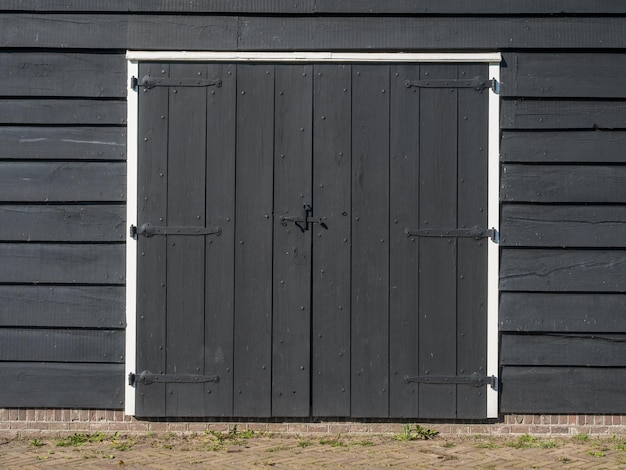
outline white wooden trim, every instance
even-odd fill
[[[445,63],[484,62],[489,64],[489,76],[497,81],[499,88],[501,53],[344,53],[322,52],[217,52],[153,51],[128,51],[126,55],[128,62],[128,71],[127,194],[127,225],[137,225],[137,137],[138,105],[137,94],[130,86],[130,77],[138,77],[138,61],[217,61],[240,62],[360,62],[383,63],[418,62]],[[499,161],[500,129],[499,125],[500,101],[497,90],[489,92],[488,145],[488,225],[499,230],[499,194],[500,170]],[[498,377],[498,317],[499,245],[490,242],[488,248],[487,353],[487,375]],[[135,372],[136,358],[136,254],[136,241],[128,235],[126,253],[126,378],[130,372]],[[499,392],[487,386],[487,418],[498,418]],[[135,387],[125,384],[125,413],[132,416],[135,412]]]
[[[129,60],[128,65],[127,90],[127,217],[126,259],[126,348],[125,359],[125,414],[130,415],[135,415],[135,387],[128,384],[127,378],[130,373],[136,372],[136,320],[137,246],[136,242],[130,235],[129,225],[137,225],[137,148],[138,103],[137,94],[131,87],[131,77],[138,75],[138,62]]]
[[[498,94],[500,81],[500,63],[489,63],[489,77],[495,79],[497,84],[496,90],[492,90],[489,94],[488,152],[488,227],[499,229],[499,217],[500,155],[500,99]],[[487,375],[498,377],[498,315],[499,285],[499,244],[489,242],[488,249],[488,288],[487,311]],[[487,391],[487,418],[498,418],[499,392],[488,386]]]
[[[372,62],[396,63],[409,62],[454,63],[477,62],[501,63],[501,53],[350,53],[328,52],[273,52],[205,51],[201,52],[185,51],[127,51],[126,58],[131,61],[218,61],[241,62]]]

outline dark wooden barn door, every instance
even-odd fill
[[[486,338],[487,91],[476,77],[486,78],[486,65],[246,64],[142,63],[139,71],[137,373],[137,416],[360,417],[483,418],[486,414],[485,384]]]

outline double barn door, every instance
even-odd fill
[[[486,376],[487,210],[487,88],[485,64],[400,64],[140,63],[138,82],[138,215],[136,416],[485,418],[487,380]]]

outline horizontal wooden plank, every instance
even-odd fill
[[[501,129],[626,129],[626,101],[592,100],[579,101],[573,100],[550,100],[522,99],[508,100],[501,100]]]
[[[113,201],[124,201],[126,190],[126,165],[122,162],[103,163],[99,162],[16,162],[6,161],[0,163],[0,201],[13,202],[71,202],[92,201],[96,202]]]
[[[626,7],[618,0],[606,0],[602,2],[590,2],[586,0],[545,0],[541,2],[529,2],[525,0],[511,0],[504,2],[493,0],[475,0],[469,4],[463,0],[448,0],[444,2],[437,0],[389,0],[382,2],[375,0],[303,0],[296,2],[289,0],[214,0],[210,1],[166,0],[58,0],[48,0],[42,4],[40,0],[3,0],[0,11],[30,11],[93,12],[151,12],[262,13],[376,13],[399,14],[403,13],[424,14],[621,14],[626,13]]]
[[[1,407],[59,408],[122,409],[124,404],[124,395],[125,377],[123,364],[90,364],[52,363],[0,362],[0,403]]]
[[[501,188],[500,197],[503,202],[567,203],[626,203],[626,166],[597,165],[592,166],[574,165],[539,165],[503,164],[501,175]]]
[[[586,293],[580,294],[509,292],[504,292],[500,294],[499,315],[499,323],[500,331],[531,332],[564,332],[587,333],[621,333],[625,331],[624,324],[626,317],[624,310],[626,303],[626,294],[612,294]]]
[[[626,132],[622,131],[506,131],[502,133],[501,146],[501,161],[508,162],[566,163],[571,162],[606,163],[626,163]]]
[[[466,15],[452,17],[438,16],[421,18],[412,16],[402,17],[372,16],[365,17],[331,16],[307,17],[251,16],[242,17],[239,26],[239,48],[243,50],[326,50],[349,49],[385,50],[440,50],[444,49],[465,50],[497,50],[501,48],[555,48],[570,49],[626,47],[626,17],[585,17],[506,18],[502,17],[484,18]]]
[[[503,61],[506,65],[501,69],[501,97],[558,97],[565,98],[572,97],[595,98],[626,98],[626,91],[623,85],[623,80],[626,70],[622,54],[601,53],[597,52],[589,53],[520,53],[507,53],[503,55]]]
[[[612,250],[516,249],[503,249],[501,253],[500,284],[500,289],[507,291],[532,291],[591,292],[626,292],[626,250]]]
[[[24,126],[20,127],[6,126],[0,126],[0,159],[95,160],[126,160],[126,129],[122,127],[56,127]]]
[[[615,14],[626,13],[626,9],[619,1],[613,0],[600,3],[577,0],[565,2],[558,0],[545,0],[541,2],[529,2],[525,0],[511,0],[504,2],[493,0],[476,0],[469,5],[463,0],[449,0],[445,2],[434,0],[390,0],[383,2],[376,0],[306,0],[295,2],[288,0],[214,0],[210,2],[179,0],[152,0],[148,2],[141,0],[49,0],[40,6],[40,0],[4,0],[0,7],[0,11],[28,11],[93,12],[183,12],[196,13],[200,12],[215,13],[288,13],[299,12],[322,13],[371,13],[482,14]]]
[[[15,244],[0,243],[0,283],[27,283],[38,284],[42,283],[77,284],[103,284],[120,285],[124,284],[125,274],[125,246],[121,244],[108,245],[104,244],[39,244],[35,243]]]
[[[124,328],[126,324],[125,319],[125,289],[121,286],[43,286],[21,285],[0,285],[0,326],[4,327],[8,326],[23,327],[31,326],[42,327],[105,328]]]
[[[100,97],[109,97],[124,98],[126,94],[126,86],[127,74],[124,54],[101,54],[38,52],[12,52],[10,53],[0,53],[0,60],[3,66],[0,70],[0,96]]]
[[[470,15],[440,16],[391,16],[373,15],[350,17],[339,13],[335,16],[325,15],[277,16],[180,15],[148,14],[134,15],[112,14],[36,14],[19,12],[0,14],[0,44],[12,48],[55,48],[205,50],[352,50],[356,49],[379,50],[497,50],[503,48],[557,48],[561,49],[608,48],[626,48],[626,17],[619,16],[575,17],[546,16],[538,18],[496,16],[489,18]]]
[[[125,334],[123,330],[62,329],[20,328],[0,328],[0,356],[3,361],[28,362],[46,361],[51,362],[82,363],[124,363]]]
[[[504,204],[501,211],[500,242],[501,246],[556,247],[626,247],[626,206],[570,205],[561,206],[539,205]]]
[[[599,334],[590,335],[572,334],[543,334],[539,335],[521,334],[503,334],[501,338],[500,357],[500,364],[506,366],[514,365],[523,366],[585,366],[608,367],[626,367],[626,336]]]
[[[0,99],[0,124],[18,125],[31,124],[71,124],[87,126],[92,125],[122,125],[126,123],[126,101],[87,99],[47,99],[25,98],[11,98],[9,99]]]
[[[146,50],[157,49],[180,50],[235,50],[237,46],[237,17],[219,16],[165,15],[82,14],[38,14],[17,13],[13,14],[0,14],[0,43],[5,47],[103,49],[139,49]]]
[[[626,382],[626,368],[550,367],[516,367],[510,366],[502,368],[500,411],[504,413],[534,413],[589,414],[622,414],[626,408],[626,394],[623,387]]]
[[[52,241],[75,242],[98,242],[123,241],[128,231],[125,221],[126,217],[124,205],[99,205],[0,205],[0,241]]]

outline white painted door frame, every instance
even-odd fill
[[[126,55],[128,65],[127,96],[127,195],[127,225],[137,225],[137,140],[138,106],[137,92],[131,86],[131,77],[138,77],[138,63],[146,61],[161,62],[181,61],[204,62],[273,62],[322,63],[326,62],[349,63],[359,62],[377,63],[487,63],[489,67],[489,78],[496,80],[496,89],[489,92],[488,148],[488,226],[499,229],[499,184],[500,174],[499,157],[500,151],[499,124],[500,102],[498,94],[499,89],[501,53],[348,53],[326,52],[218,52],[128,51]],[[498,377],[498,296],[499,250],[497,243],[489,243],[488,252],[487,354],[487,375]],[[129,231],[126,246],[126,375],[136,372],[136,356],[137,246]],[[487,386],[487,418],[498,418],[498,391]],[[132,416],[135,412],[135,388],[127,383],[125,387],[125,413]]]

